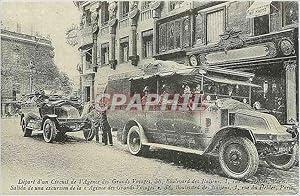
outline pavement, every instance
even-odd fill
[[[82,132],[68,133],[65,140],[49,144],[44,142],[41,134],[34,134],[30,137],[23,138],[18,119],[13,118],[1,119],[1,194],[8,194],[86,194],[100,194],[104,195],[113,194],[150,194],[154,195],[167,194],[240,194],[297,194],[299,189],[299,168],[295,167],[288,171],[283,171],[269,168],[265,163],[261,162],[257,172],[252,178],[245,181],[239,181],[227,178],[223,174],[217,160],[212,157],[207,157],[164,150],[152,149],[146,157],[133,156],[128,151],[126,146],[116,141],[116,132],[113,133],[114,146],[104,146],[94,141],[85,141]]]

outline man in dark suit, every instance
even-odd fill
[[[102,130],[102,144],[103,142],[105,146],[106,145],[109,143],[112,147],[113,143],[112,136],[111,127],[108,121],[107,116],[107,112],[106,114],[107,108],[104,102],[100,102],[99,106],[100,106],[101,109],[100,124],[99,128]]]

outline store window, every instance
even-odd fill
[[[153,53],[153,34],[152,30],[144,32],[142,34],[142,47],[143,51],[142,53],[143,58],[147,58],[152,57]]]
[[[184,1],[173,1],[169,2],[169,10],[171,11],[175,9],[177,9],[181,7],[183,7],[184,3]]]
[[[120,18],[123,18],[128,16],[129,10],[129,1],[121,1],[120,4]]]
[[[224,11],[223,9],[209,13],[207,13],[206,18],[206,27],[207,31],[206,34],[207,40],[207,44],[211,43],[215,43],[219,41],[220,39],[220,35],[224,33],[225,28]]]
[[[286,26],[294,24],[298,24],[298,2],[296,1],[285,1],[287,2],[282,2],[283,4],[283,26]]]
[[[104,2],[103,7],[101,9],[101,23],[102,25],[106,25],[108,23],[109,19],[109,18],[108,3],[106,2]]]
[[[109,64],[109,43],[104,43],[106,44],[102,44],[101,47],[101,62],[102,66],[104,64]]]
[[[128,37],[120,39],[120,63],[128,62],[129,58],[129,44]]]

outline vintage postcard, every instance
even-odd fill
[[[267,0],[241,1],[50,1],[1,1],[1,181],[1,195],[220,195],[299,195],[299,85],[298,47],[299,5],[297,1],[271,1]]]

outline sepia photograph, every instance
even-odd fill
[[[1,0],[0,5],[1,35],[1,174],[0,195],[295,195],[299,194],[299,52],[298,47],[299,1],[273,1],[267,0],[241,1],[140,1],[107,1],[37,0],[33,1],[17,0]]]

